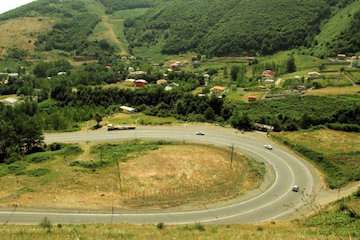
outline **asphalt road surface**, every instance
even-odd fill
[[[83,212],[75,211],[69,212],[57,210],[25,210],[16,209],[0,210],[0,223],[33,224],[37,224],[46,217],[53,223],[72,224],[107,223],[153,224],[161,222],[168,224],[180,224],[205,223],[220,224],[243,223],[255,223],[285,218],[296,215],[298,209],[302,209],[308,204],[317,184],[317,177],[312,167],[285,148],[273,142],[261,133],[247,133],[243,134],[233,129],[211,126],[190,126],[145,127],[141,127],[136,130],[111,132],[104,130],[71,133],[49,134],[45,135],[45,142],[50,143],[56,142],[73,143],[91,141],[102,142],[117,141],[133,139],[156,139],[206,143],[224,147],[234,146],[236,150],[242,152],[259,161],[265,162],[273,171],[273,178],[267,188],[245,200],[231,201],[225,204],[197,210],[171,210],[138,212],[121,211],[109,212]],[[302,192],[296,193],[292,191],[292,185],[299,185]],[[273,151],[264,148],[264,144],[270,144],[274,147]],[[205,132],[205,136],[196,136],[197,131]]]

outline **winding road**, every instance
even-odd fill
[[[207,208],[196,210],[176,210],[172,209],[160,211],[132,212],[126,211],[104,212],[75,212],[19,209],[15,210],[0,210],[0,222],[28,224],[38,224],[45,216],[53,223],[73,224],[104,223],[152,224],[162,222],[168,224],[191,224],[196,222],[218,224],[245,223],[255,223],[279,219],[283,219],[295,214],[297,210],[307,206],[318,183],[318,176],[310,165],[285,148],[273,142],[261,133],[247,133],[243,134],[233,129],[211,126],[199,125],[201,126],[189,125],[187,126],[145,127],[140,127],[133,131],[126,131],[110,132],[103,130],[84,132],[49,134],[45,136],[46,143],[60,142],[73,143],[89,141],[99,142],[118,141],[132,139],[157,139],[203,143],[226,147],[234,146],[236,150],[248,155],[257,160],[266,163],[272,171],[268,171],[270,182],[267,187],[245,198],[230,201],[227,203],[211,206]],[[294,184],[301,186],[302,193],[297,193],[290,191]],[[272,144],[275,149],[271,151],[264,148],[264,144]],[[205,132],[204,136],[194,135],[198,131]]]

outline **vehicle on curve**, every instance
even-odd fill
[[[271,145],[267,144],[263,146],[265,147],[265,148],[269,150],[273,150],[273,147]]]
[[[295,185],[292,187],[292,191],[295,192],[299,192],[300,191],[300,187],[297,185]]]
[[[196,135],[199,136],[204,136],[206,134],[202,132],[196,132]]]

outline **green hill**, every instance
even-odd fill
[[[351,52],[355,53],[360,51],[360,35],[359,37],[360,29],[360,1],[354,1],[354,2],[336,12],[321,28],[321,32],[317,35],[315,39],[314,50],[315,55],[321,56],[332,55],[342,52]]]
[[[33,44],[36,50],[41,52],[60,51],[66,54],[94,58],[117,53],[127,55],[129,47],[131,52],[139,53],[139,49],[146,49],[165,54],[175,54],[191,51],[197,52],[211,56],[220,56],[270,54],[283,50],[296,48],[300,46],[311,47],[315,55],[323,56],[339,52],[358,52],[360,48],[359,38],[360,6],[360,0],[321,0],[317,1],[309,0],[207,0],[91,0],[39,0],[30,4],[7,13],[0,15],[0,23],[20,18],[29,17],[44,18],[51,27],[36,35],[36,39]],[[0,38],[0,48],[6,49],[7,45],[2,43]]]
[[[210,55],[234,55],[248,53],[257,53],[266,54],[275,52],[279,50],[287,49],[310,43],[312,38],[319,30],[321,20],[327,17],[329,10],[329,4],[324,0],[317,1],[307,0],[276,0],[272,1],[262,0],[211,0],[207,1],[197,0],[175,0],[160,5],[144,16],[134,21],[127,21],[127,36],[133,47],[148,45],[161,44],[163,53],[177,53],[192,50],[197,50]]]

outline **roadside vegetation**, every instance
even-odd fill
[[[339,188],[351,182],[360,180],[360,137],[358,133],[352,133],[323,129],[312,130],[293,132],[272,133],[272,137],[288,146],[301,154],[314,163],[325,175],[325,179],[330,188]]]

